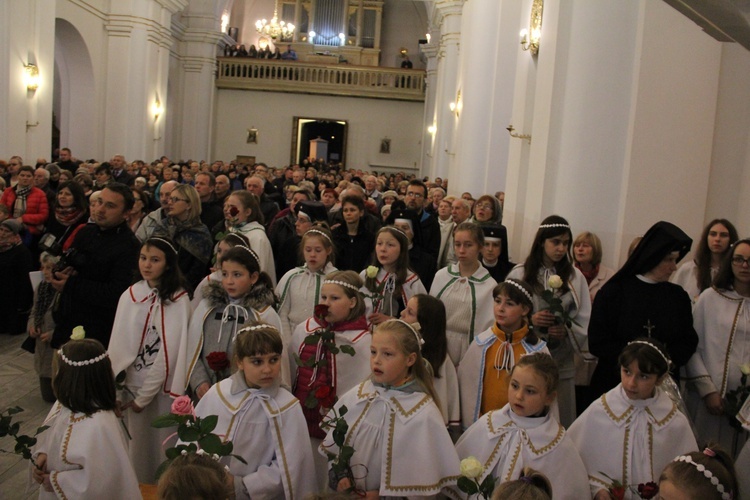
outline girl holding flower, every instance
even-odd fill
[[[367,315],[368,321],[375,326],[385,321],[398,317],[412,296],[426,292],[418,275],[409,268],[409,245],[407,234],[393,226],[387,226],[380,229],[376,236],[374,263],[359,274],[364,281],[366,290],[362,290],[370,296],[366,298]]]
[[[281,330],[280,319],[273,306],[277,303],[270,277],[260,270],[259,258],[255,252],[246,246],[238,245],[223,253],[221,259],[222,283],[210,282],[203,290],[203,298],[193,313],[189,326],[190,352],[194,352],[193,347],[201,353],[190,375],[190,386],[199,400],[212,385],[227,377],[233,372],[231,364],[234,342],[238,331],[251,321],[259,321],[273,326]],[[282,365],[282,378],[286,383],[289,379],[288,366]]]
[[[560,216],[552,215],[544,219],[539,227],[528,256],[523,264],[519,264],[508,274],[508,278],[523,280],[533,288],[533,308],[535,312],[531,317],[531,326],[546,340],[552,356],[558,364],[560,375],[558,398],[561,424],[568,427],[576,417],[574,377],[575,373],[574,352],[578,352],[584,360],[594,360],[588,352],[587,333],[591,304],[587,281],[582,273],[573,266],[571,252],[572,233],[568,222]]]
[[[691,358],[686,367],[687,380],[690,391],[688,401],[701,442],[716,442],[735,456],[747,439],[747,433],[741,430],[734,414],[725,412],[725,395],[741,386],[743,371],[750,372],[750,264],[750,239],[743,239],[734,244],[724,259],[712,287],[702,292],[693,310],[693,323],[699,339],[696,353]]]
[[[114,373],[124,375],[123,392],[118,397],[131,437],[128,453],[140,482],[153,483],[162,455],[161,443],[169,436],[170,430],[151,428],[151,423],[158,415],[168,412],[174,398],[183,395],[187,388],[189,364],[197,352],[187,350],[187,335],[190,312],[190,298],[185,289],[186,283],[178,265],[177,250],[169,240],[153,237],[145,241],[140,250],[139,268],[142,279],[127,289],[120,298],[109,344],[109,351]]]

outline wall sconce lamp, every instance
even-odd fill
[[[509,135],[514,138],[516,138],[528,140],[529,144],[531,144],[531,135],[529,134],[522,134],[514,133],[514,129],[513,125],[509,125],[506,129],[509,131]]]
[[[529,29],[523,29],[520,33],[521,40],[520,41],[522,49],[526,51],[530,51],[534,56],[538,54],[541,36],[542,17],[543,7],[543,0],[534,0],[532,5],[529,25]]]
[[[159,117],[164,111],[164,109],[158,97],[157,97],[154,102],[152,106],[152,112],[154,116],[154,121],[157,121]]]
[[[26,87],[28,91],[37,91],[39,84],[39,72],[38,67],[34,64],[28,63],[30,64],[25,65],[24,80]]]

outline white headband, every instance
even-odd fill
[[[255,331],[269,329],[273,330],[274,332],[278,332],[278,329],[274,326],[269,324],[261,323],[263,324],[259,324],[245,327],[239,330],[238,333],[239,334],[245,331]]]
[[[310,220],[312,220],[311,217],[300,209],[298,212],[297,216],[303,216]]]
[[[505,280],[504,283],[510,284],[517,288],[518,289],[533,303],[533,298],[531,295],[523,286],[516,282],[512,280]]]
[[[396,231],[401,234],[408,239],[408,235],[401,229],[395,226],[385,226],[389,229]],[[410,223],[410,227],[413,232],[413,226],[412,228]]]
[[[59,351],[61,359],[68,365],[76,367],[80,367],[94,364],[104,359],[109,355],[106,351],[96,357],[87,360],[79,361],[73,361],[66,357],[62,348]]]
[[[708,479],[711,483],[721,495],[722,500],[732,500],[732,493],[726,491],[724,487],[716,476],[703,465],[695,462],[690,456],[683,455],[674,459],[675,462],[682,462],[687,463],[693,466]]]
[[[402,218],[395,218],[394,221],[394,223],[403,223],[408,224],[411,230],[413,231],[413,225],[411,220],[410,219]],[[396,227],[396,229],[400,229]]]
[[[167,240],[163,238],[157,237],[152,237],[149,239],[153,240],[157,240],[162,242],[169,246],[172,251],[176,254],[178,253],[177,249]]]
[[[672,365],[670,361],[664,353],[655,345],[647,341],[637,340],[628,343],[628,345],[635,344],[643,344],[649,346],[658,352],[659,354],[664,360],[667,364],[668,367]]]
[[[555,224],[543,224],[539,226],[539,229],[560,228],[570,229],[570,226],[567,224],[557,223],[553,223]]]
[[[260,266],[260,261],[258,256],[253,250],[248,247],[244,245],[236,245],[236,247],[241,248],[249,252],[253,257],[258,265]]]
[[[305,232],[305,234],[312,233],[320,234],[321,235],[327,239],[332,245],[333,243],[330,237],[325,233],[324,232],[317,229],[309,229],[309,230]]]
[[[324,280],[321,285],[329,284],[333,284],[346,288],[350,289],[356,292],[360,292],[359,288],[353,285],[343,281],[337,280]]]
[[[426,343],[414,326],[401,319],[394,319],[390,321],[393,321],[398,322],[403,324],[407,326],[414,334],[416,338],[418,344],[420,347]]]

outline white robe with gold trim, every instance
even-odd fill
[[[601,489],[605,489],[611,481],[602,473],[625,484],[634,486],[651,481],[657,482],[662,470],[677,456],[696,451],[698,447],[687,419],[667,395],[657,388],[655,397],[644,400],[629,400],[619,384],[591,405],[569,428],[568,434],[578,450],[588,472],[592,496]],[[629,499],[636,498],[629,490],[624,498]]]
[[[230,377],[212,386],[196,407],[196,416],[218,415],[218,423],[213,433],[233,442],[233,453],[246,459],[247,465],[234,458],[223,460],[235,477],[235,491],[241,494],[238,498],[299,500],[317,491],[311,447],[299,401],[284,388],[250,389],[245,382],[243,373],[238,371]]]
[[[46,470],[50,473],[50,479],[54,492],[48,492],[40,488],[39,499],[103,499],[110,498],[141,499],[138,481],[128,458],[125,437],[122,427],[113,411],[99,411],[89,416],[79,413],[75,413],[58,402],[53,406],[44,423],[50,428],[40,434],[38,443],[34,450],[34,457],[43,452],[47,454]]]
[[[310,271],[306,265],[292,269],[282,276],[276,288],[276,293],[279,298],[278,314],[280,318],[282,329],[281,333],[285,348],[289,345],[293,332],[298,325],[313,315],[315,305],[320,304],[320,292],[325,276],[330,273],[337,270],[331,263],[327,263],[324,267],[317,272]]]
[[[442,488],[456,484],[459,472],[459,460],[439,410],[430,396],[422,392],[408,392],[375,386],[371,381],[367,380],[345,394],[335,405],[337,411],[344,405],[349,410],[344,417],[349,426],[346,443],[355,449],[351,462],[358,487],[368,490],[379,490],[381,497],[421,497],[437,495]],[[336,454],[338,450],[330,430],[319,451],[324,455],[326,450]]]
[[[507,404],[502,409],[488,412],[476,421],[462,436],[456,445],[459,458],[464,459],[470,456],[476,457],[485,467],[480,482],[491,473],[496,479],[496,485],[519,478],[524,467],[530,467],[546,475],[553,486],[555,499],[570,500],[579,500],[587,498],[590,493],[586,468],[577,450],[558,421],[549,414],[543,417],[531,418],[517,416]],[[451,495],[466,498],[466,495],[454,488]]]

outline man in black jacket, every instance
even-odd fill
[[[427,194],[427,187],[422,181],[416,180],[412,180],[407,187],[406,195],[404,201],[407,209],[414,210],[418,214],[420,222],[422,237],[422,244],[423,250],[431,256],[435,261],[436,266],[440,247],[441,235],[440,230],[440,226],[436,216],[425,211],[424,206]]]
[[[58,348],[68,340],[75,326],[84,326],[86,337],[98,340],[107,348],[119,298],[132,282],[136,272],[140,243],[127,225],[126,216],[134,204],[134,197],[130,188],[120,183],[111,183],[102,190],[100,198],[90,209],[93,222],[86,225],[76,236],[70,250],[65,253],[63,269],[52,274],[51,285],[60,292],[60,304],[54,316],[56,324],[51,346]]]

